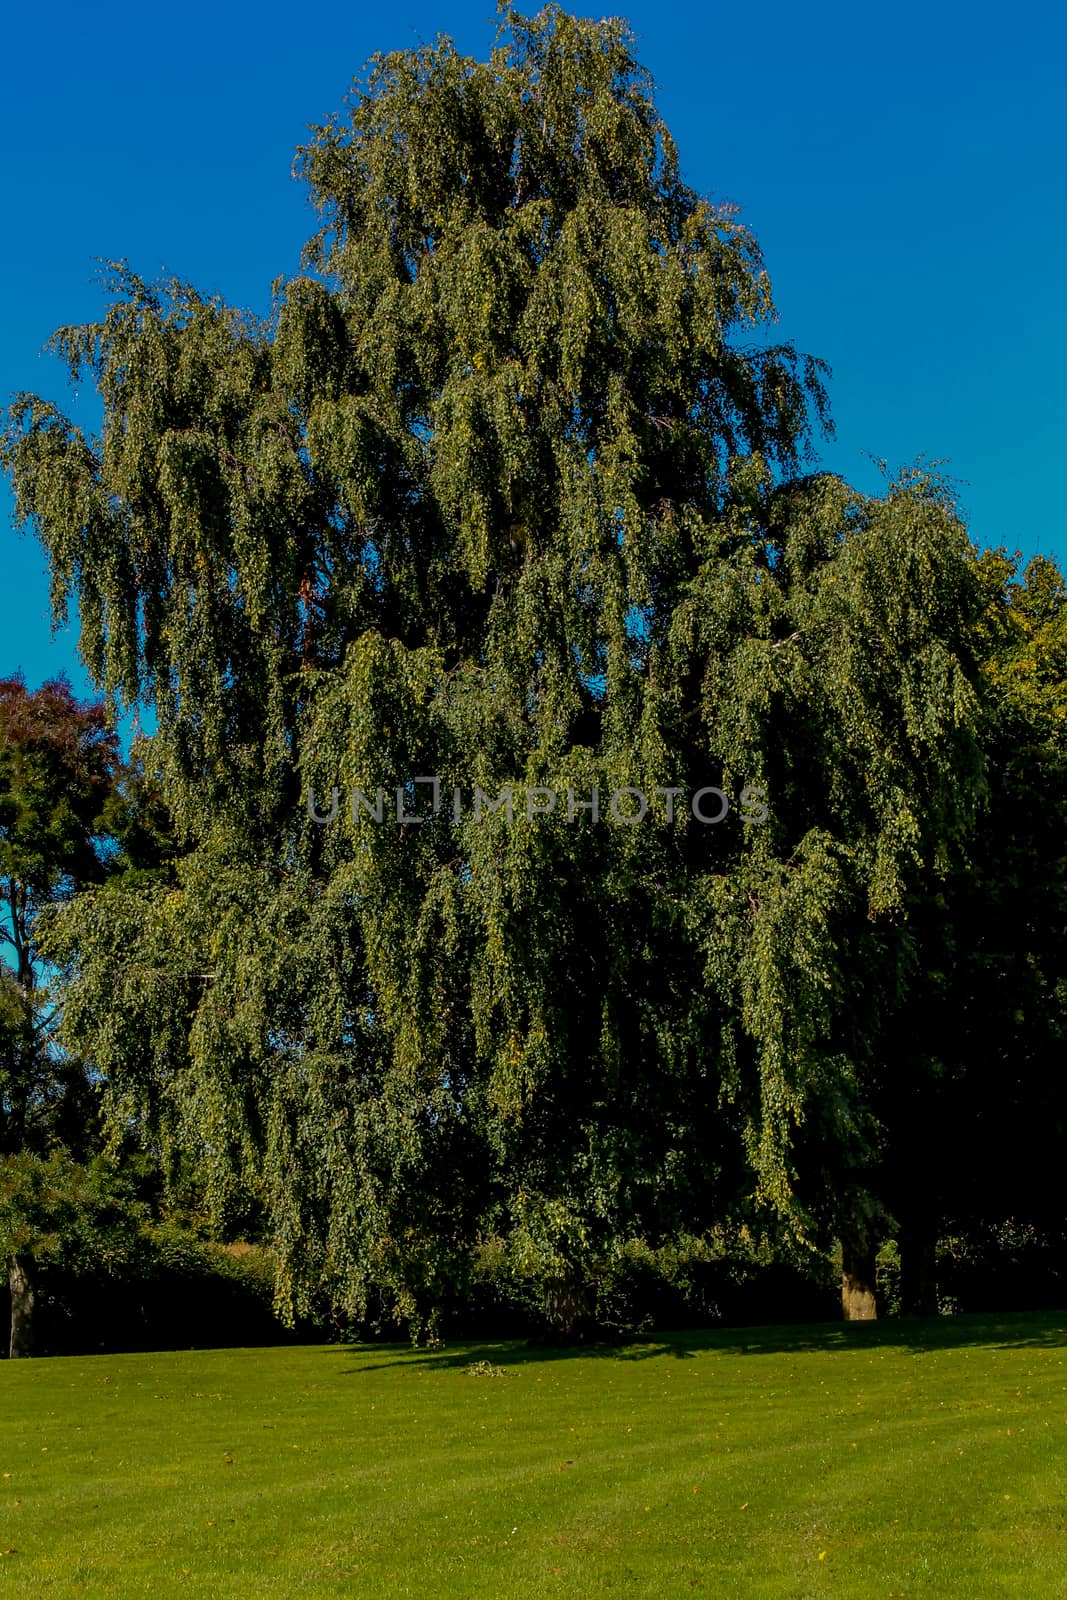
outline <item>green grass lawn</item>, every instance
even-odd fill
[[[1067,1314],[672,1335],[619,1349],[538,1353],[513,1345],[450,1346],[432,1354],[385,1346],[181,1352],[4,1363],[0,1450],[0,1590],[13,1595],[230,1598],[334,1593],[353,1597],[486,1597],[715,1596],[727,1600],[832,1596],[860,1600],[1067,1596]]]

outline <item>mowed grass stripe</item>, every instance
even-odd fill
[[[1067,1317],[1043,1315],[671,1335],[619,1349],[541,1353],[516,1345],[451,1346],[429,1354],[392,1347],[315,1347],[89,1357],[5,1363],[0,1448],[0,1587],[10,1595],[228,1598],[293,1595],[511,1597],[711,1594],[755,1600],[1024,1597],[1067,1595]]]

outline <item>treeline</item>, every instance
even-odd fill
[[[37,700],[8,685],[11,970],[3,1145],[12,1158],[48,1133],[71,1153],[63,1074],[91,1101],[103,1151],[152,1151],[164,1211],[180,1176],[214,1235],[269,1247],[278,1315],[435,1331],[477,1302],[487,1250],[548,1327],[606,1321],[599,1303],[627,1262],[760,1243],[792,1284],[821,1285],[832,1262],[849,1317],[875,1314],[881,1252],[884,1305],[937,1310],[948,1240],[1062,1235],[1057,1169],[1064,1129],[1066,597],[1056,564],[974,549],[948,483],[920,466],[868,496],[815,467],[815,439],[829,427],[823,367],[770,336],[774,306],[756,242],[735,215],[690,190],[624,23],[580,21],[552,6],[531,20],[512,13],[488,62],[461,58],[449,42],[376,59],[343,118],[317,129],[298,160],[324,224],[263,323],[176,282],[153,286],[116,267],[103,320],[55,335],[75,381],[95,383],[104,421],[92,438],[47,400],[23,395],[10,411],[4,447],[20,517],[47,549],[58,617],[76,602],[85,663],[113,707],[151,706],[157,729],[122,771],[102,711],[66,707],[87,729],[35,773],[18,721]],[[537,800],[594,788],[649,797],[640,827]],[[345,807],[326,825],[306,805],[334,791],[397,794],[395,817]],[[678,795],[765,795],[766,818],[700,816]],[[15,1288],[24,1295],[39,1222],[7,1235]],[[507,790],[514,812],[452,809],[448,795]],[[35,866],[33,806],[48,814],[52,855]],[[48,787],[52,761],[79,797],[62,803]]]

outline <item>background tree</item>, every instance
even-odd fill
[[[80,706],[65,681],[48,682],[31,694],[19,677],[0,681],[0,939],[3,945],[4,1047],[0,1081],[0,1149],[9,1152],[32,1146],[43,1148],[65,1117],[69,1134],[77,1137],[85,1106],[75,1106],[81,1069],[55,1048],[55,1010],[50,1003],[38,939],[41,912],[86,883],[100,881],[107,869],[101,829],[104,809],[114,788],[119,757],[117,739],[108,727],[103,704]]]
[[[136,761],[124,764],[103,703],[80,704],[64,680],[51,681],[31,693],[19,676],[0,681],[0,985],[0,1157],[6,1222],[3,1246],[12,1298],[12,1354],[27,1354],[32,1349],[33,1263],[66,1261],[81,1253],[96,1224],[74,1216],[81,1195],[107,1234],[122,1209],[115,1198],[121,1178],[96,1165],[102,1138],[98,1086],[87,1059],[64,1048],[59,1039],[61,996],[42,946],[47,915],[86,887],[122,877],[142,882],[167,849],[166,819],[152,781]]]
[[[881,1043],[888,1069],[878,1089],[878,1106],[887,1131],[881,1174],[873,1177],[900,1229],[903,1304],[907,1311],[937,1311],[936,1244],[941,1233],[1012,1221],[1059,1231],[1064,1209],[1056,1174],[1067,1114],[1062,1066],[1067,1035],[1067,599],[1063,576],[1049,559],[1036,556],[1022,572],[1020,559],[1001,550],[984,552],[977,566],[984,601],[975,630],[983,684],[982,740],[987,794],[965,854],[940,889],[912,911],[911,977],[900,1004],[887,1016]]]
[[[0,971],[0,1049],[0,1148],[6,1173],[12,1173],[16,1152],[43,1151],[59,1137],[81,1148],[91,1139],[97,1108],[82,1063],[56,1048],[56,1012],[50,1001],[38,941],[38,921],[44,909],[85,882],[99,879],[104,869],[97,837],[101,814],[116,773],[117,742],[107,727],[103,705],[79,706],[65,681],[49,682],[31,694],[19,677],[0,681],[0,936],[6,951]],[[11,1354],[27,1354],[32,1347],[33,1288],[30,1257],[19,1229],[9,1229],[5,1239],[12,1307]]]
[[[85,1163],[74,1162],[59,1146],[42,1156],[27,1150],[0,1158],[0,1249],[10,1264],[11,1326],[9,1354],[12,1359],[34,1355],[35,1278],[38,1268],[59,1267],[72,1274],[93,1271],[115,1274],[134,1259],[147,1210],[138,1200],[130,1180],[117,1165],[96,1157]]]

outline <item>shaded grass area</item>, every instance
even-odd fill
[[[452,1346],[430,1353],[395,1347],[303,1347],[69,1358],[3,1364],[0,1428],[0,1588],[13,1596],[230,1597],[320,1594],[507,1600],[511,1597],[691,1596],[871,1600],[1067,1596],[1067,1313],[680,1334],[622,1347],[543,1352],[515,1344]]]

